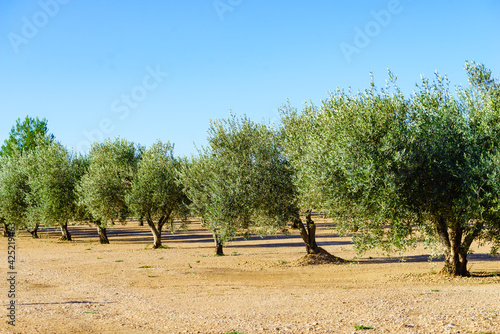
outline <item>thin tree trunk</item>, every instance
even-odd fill
[[[163,225],[161,217],[160,219],[157,227],[152,219],[148,217],[147,221],[150,228],[153,234],[154,239],[153,248],[157,249],[158,248],[162,246],[161,236],[161,232]]]
[[[158,248],[162,246],[161,237],[161,235],[162,229],[164,225],[168,220],[173,210],[171,209],[166,212],[165,211],[165,215],[160,217],[158,221],[158,224],[156,226],[151,216],[148,213],[146,219],[151,230],[153,234],[154,240],[153,248]]]
[[[6,222],[6,220],[2,218],[0,218],[0,220],[3,225],[4,230],[3,233],[4,237],[14,237],[16,232],[15,224],[13,223],[10,224]]]
[[[220,256],[224,256],[223,249],[223,245],[220,240],[217,234],[217,233],[216,229],[213,230],[213,234],[215,245],[215,255]]]
[[[27,229],[27,231],[33,236],[31,237],[35,239],[39,238],[38,234],[37,233],[39,225],[39,224],[38,222],[32,230]]]
[[[139,218],[139,226],[144,226],[144,218],[145,217],[141,216]]]
[[[101,244],[109,244],[109,241],[106,232],[106,228],[102,226],[100,222],[95,224],[97,225],[98,236],[99,234],[99,240]]]
[[[62,235],[61,240],[66,241],[72,241],[72,238],[70,233],[68,229],[68,224],[66,223],[60,225]]]
[[[7,232],[7,236],[10,237],[15,237],[16,231],[15,225],[16,224],[12,223],[11,224],[5,223],[5,227]]]
[[[440,217],[439,216],[437,224],[437,231],[442,243],[444,249],[445,261],[444,266],[441,272],[447,274],[454,276],[471,276],[467,269],[467,256],[468,248],[466,244],[462,245],[462,229],[456,225],[447,224],[444,218]]]
[[[299,227],[300,233],[303,240],[305,244],[307,254],[319,254],[323,250],[316,244],[316,226],[314,222],[311,218],[311,210],[308,210],[306,217],[306,227],[303,223],[298,214],[294,220],[293,223]]]

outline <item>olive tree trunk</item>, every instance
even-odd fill
[[[441,272],[447,274],[455,276],[471,276],[467,268],[467,255],[470,247],[475,238],[478,236],[483,227],[482,222],[476,222],[473,227],[465,232],[458,222],[452,223],[447,223],[445,219],[439,217],[437,224],[437,231],[444,249],[445,263]]]
[[[171,214],[173,210],[171,209],[167,211],[165,215],[160,217],[157,224],[154,223],[154,221],[150,215],[148,214],[146,218],[148,224],[152,232],[154,240],[153,247],[154,249],[158,248],[162,246],[161,235],[163,227],[170,217]]]
[[[311,218],[311,210],[308,210],[306,217],[306,227],[303,223],[298,214],[293,221],[293,225],[298,227],[300,231],[301,236],[305,244],[307,254],[319,254],[323,250],[316,244],[316,226],[314,222]]]
[[[155,222],[150,222],[148,219],[148,224],[150,228],[153,235],[154,240],[153,244],[153,248],[158,248],[162,246],[161,238],[162,226],[160,226],[156,227],[154,223]]]
[[[106,228],[99,222],[96,223],[99,237],[99,240],[101,244],[109,244],[109,240],[106,233]]]
[[[62,237],[61,235],[61,240],[66,241],[72,241],[72,238],[70,233],[68,229],[68,224],[66,223],[62,224],[60,226]]]
[[[213,236],[215,244],[215,255],[220,256],[224,256],[223,249],[223,245],[219,237],[218,237],[216,229],[214,229],[213,232]]]
[[[153,248],[158,248],[162,246],[161,236],[162,230],[162,229],[166,220],[166,216],[162,216],[159,220],[157,226],[154,222],[151,218],[152,217],[147,217],[147,222],[150,228],[153,235],[154,240],[153,244]]]
[[[2,222],[3,228],[3,236],[5,237],[9,237],[9,235],[8,224],[4,221]]]
[[[39,238],[38,234],[37,232],[39,227],[39,223],[37,223],[34,227],[34,228],[30,230],[30,229],[27,228],[27,231],[33,236],[31,237],[35,239]]]

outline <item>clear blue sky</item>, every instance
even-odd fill
[[[465,84],[464,60],[477,60],[492,69],[495,76],[500,76],[500,1],[435,1],[413,0],[369,1],[227,0],[171,1],[51,0],[31,1],[1,0],[0,6],[0,141],[5,140],[16,119],[27,115],[47,119],[50,132],[69,149],[85,151],[91,140],[118,136],[148,146],[158,139],[174,142],[177,156],[197,153],[193,145],[205,145],[209,119],[228,117],[230,108],[238,115],[246,114],[255,120],[278,120],[277,109],[288,100],[300,109],[306,99],[318,103],[337,87],[351,87],[355,90],[367,88],[370,81],[369,73],[373,70],[377,84],[384,85],[388,66],[398,77],[399,86],[409,95],[422,74],[431,78],[435,70],[448,75],[452,83]]]

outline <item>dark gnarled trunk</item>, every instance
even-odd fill
[[[215,245],[215,255],[219,256],[223,256],[224,255],[223,250],[223,245],[220,239],[217,234],[217,231],[215,230],[213,230],[213,234]]]
[[[68,224],[66,223],[60,225],[61,231],[62,237],[61,235],[61,240],[66,241],[72,241],[72,238],[70,233],[68,229]]]
[[[96,223],[99,237],[99,240],[101,244],[109,244],[109,241],[106,233],[106,229],[100,222]]]
[[[31,237],[35,239],[39,238],[37,231],[38,231],[39,226],[38,222],[34,227],[34,228],[30,230],[30,229],[27,228],[27,231],[33,236]]]
[[[307,254],[319,254],[322,248],[318,247],[316,241],[316,226],[314,222],[311,218],[311,210],[308,210],[306,217],[306,227],[303,223],[298,214],[292,223],[299,228],[301,236],[306,246],[306,250]]]
[[[467,269],[467,256],[468,250],[473,239],[473,234],[472,234],[462,242],[462,230],[458,223],[448,225],[444,218],[438,218],[437,231],[444,249],[445,261],[442,273],[457,276],[471,276]]]

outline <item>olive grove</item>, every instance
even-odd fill
[[[174,157],[172,144],[158,141],[146,149],[120,138],[93,144],[87,155],[72,155],[48,133],[47,121],[27,117],[16,122],[0,151],[0,221],[4,226],[4,234],[23,227],[36,237],[38,225],[60,227],[63,239],[72,240],[67,227],[69,221],[87,221],[96,225],[100,243],[109,243],[106,233],[107,224],[133,216],[146,220],[153,235],[153,248],[162,247],[161,234],[165,225],[172,229],[176,220],[183,227],[189,215],[200,217],[203,225],[213,234],[216,254],[223,255],[223,246],[233,238],[253,234],[266,235],[288,231],[288,223],[299,230],[308,254],[329,254],[316,243],[316,225],[312,219],[313,210],[332,218],[339,233],[353,233],[354,246],[359,254],[376,247],[388,253],[401,252],[422,242],[444,256],[443,273],[468,276],[467,260],[473,242],[485,242],[492,246],[491,253],[497,253],[500,247],[500,82],[481,64],[467,62],[465,66],[470,84],[452,89],[448,79],[437,74],[433,80],[423,78],[411,95],[405,96],[396,84],[396,77],[389,71],[388,85],[380,90],[374,82],[364,91],[355,92],[336,89],[318,106],[309,103],[300,111],[286,104],[281,110],[281,123],[278,128],[232,115],[228,118],[211,121],[208,131],[208,144],[190,159]]]

